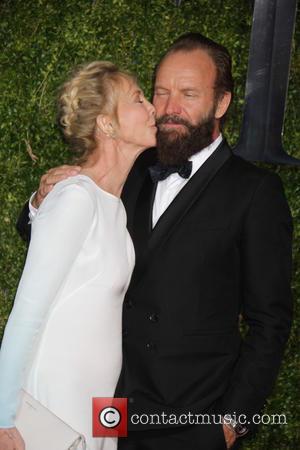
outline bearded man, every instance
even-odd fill
[[[138,159],[125,184],[122,195],[127,212],[129,229],[135,246],[136,266],[125,298],[123,315],[124,337],[123,345],[124,363],[115,396],[129,398],[129,437],[118,441],[121,450],[216,450],[239,447],[239,438],[255,428],[254,418],[262,409],[275,381],[291,326],[291,245],[292,221],[280,179],[276,174],[257,167],[233,154],[221,133],[224,119],[232,98],[233,90],[230,55],[223,46],[197,33],[189,33],[178,38],[162,58],[155,71],[153,103],[156,109],[158,130],[156,149],[148,150]],[[36,207],[55,183],[79,170],[75,167],[64,167],[50,170],[44,177],[34,200]],[[18,228],[24,235],[28,212],[25,208]],[[247,331],[242,339],[239,327],[240,314],[246,323]],[[203,423],[198,420],[202,413],[211,419]]]

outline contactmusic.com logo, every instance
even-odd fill
[[[127,398],[106,398],[101,397],[97,398],[93,398],[93,437],[127,437]]]

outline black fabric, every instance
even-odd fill
[[[128,213],[128,227],[134,242],[137,256],[135,269],[125,298],[123,314],[124,339],[123,343],[124,361],[115,396],[129,398],[129,414],[164,412],[178,414],[192,412],[205,412],[215,403],[218,413],[245,414],[249,422],[249,428],[253,428],[252,415],[260,412],[274,384],[290,329],[292,307],[290,286],[292,221],[280,179],[277,175],[245,161],[233,154],[224,141],[184,187],[159,220],[152,231],[150,225],[155,188],[149,175],[145,158],[152,164],[155,159],[155,151],[142,158],[143,169],[139,170],[138,189],[130,175],[122,197]],[[249,328],[246,338],[242,339],[239,330],[239,317],[241,313]],[[148,429],[149,425],[138,425],[139,429]],[[137,428],[129,423],[131,429]]]
[[[31,226],[29,222],[29,202],[27,201],[23,207],[17,222],[16,224],[16,228],[22,239],[29,243],[30,242],[31,232]]]
[[[185,426],[180,428],[176,428],[159,430],[155,430],[134,431],[129,434],[127,438],[120,438],[118,441],[118,450],[202,450],[226,450],[226,445],[224,437],[223,430],[221,425],[195,425],[191,426]],[[235,450],[233,446],[231,450]]]

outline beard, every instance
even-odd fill
[[[158,132],[157,133],[157,150],[159,162],[165,165],[180,165],[184,163],[193,155],[197,153],[212,143],[213,139],[212,137],[215,124],[214,107],[207,116],[199,121],[196,125],[192,125],[189,121],[175,115],[164,115],[157,119]],[[175,129],[165,130],[160,125],[168,123],[182,124],[187,130],[183,133]]]

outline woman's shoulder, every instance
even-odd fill
[[[84,175],[78,174],[79,175],[72,176],[68,178],[57,183],[54,187],[51,193],[56,196],[60,196],[63,194],[72,196],[72,195],[80,197],[84,196],[93,199],[97,196],[98,191],[97,190],[97,185],[88,177]]]
[[[68,178],[57,183],[50,192],[42,203],[38,211],[39,214],[53,209],[63,208],[67,211],[70,208],[75,208],[79,211],[95,209],[96,205],[97,193],[95,187],[85,176],[77,175]]]

